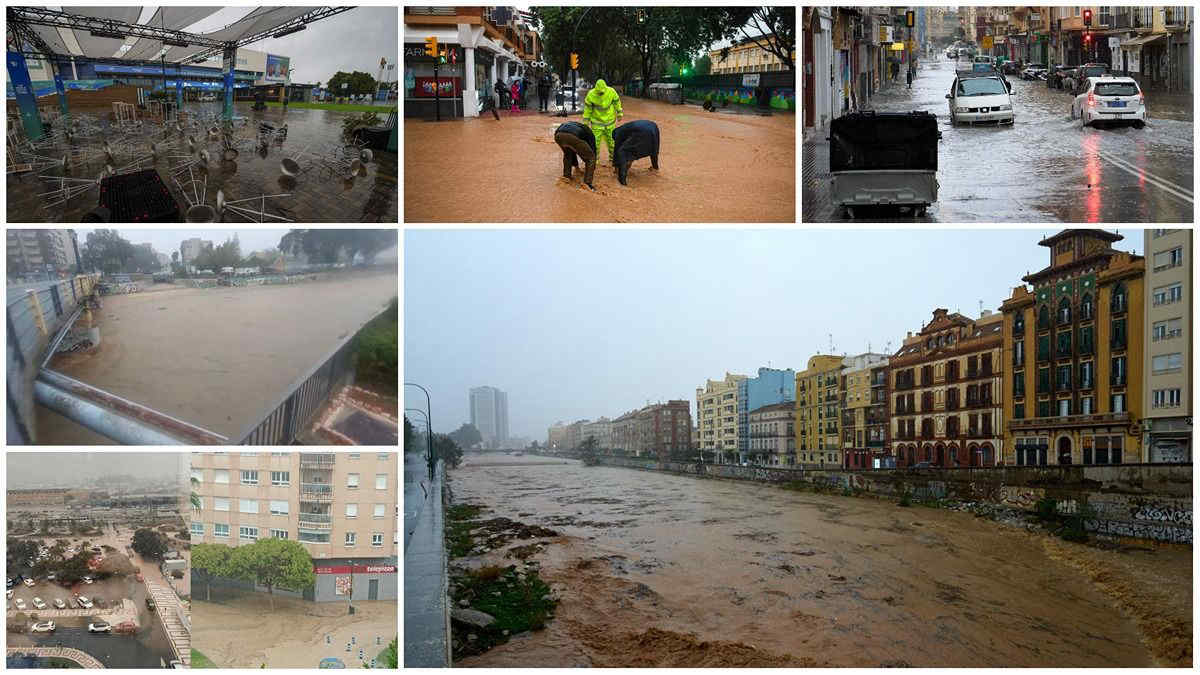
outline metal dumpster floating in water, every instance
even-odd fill
[[[833,121],[830,128],[830,166],[833,200],[836,205],[845,208],[852,218],[854,207],[888,205],[911,208],[923,216],[926,207],[937,201],[938,183],[936,179],[939,133],[936,116],[929,112],[883,113],[865,111],[840,116]]]

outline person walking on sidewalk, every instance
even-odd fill
[[[549,74],[544,74],[538,79],[537,91],[539,102],[539,111],[543,112],[547,112],[551,86],[551,80]]]
[[[514,79],[510,84],[511,106],[510,113],[519,113],[518,105],[520,100],[520,80]]]
[[[911,65],[908,67],[906,75],[908,89],[911,89],[911,86],[913,78],[913,69]]]

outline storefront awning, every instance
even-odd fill
[[[1121,42],[1119,47],[1124,48],[1139,47],[1156,41],[1165,38],[1167,34],[1153,34]]]

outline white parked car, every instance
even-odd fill
[[[15,605],[17,609],[23,611],[27,609],[27,607],[23,599],[17,598],[15,601]]]
[[[32,602],[33,606],[39,610],[47,608],[47,605],[43,600],[38,597],[33,597]]]
[[[93,605],[92,601],[85,596],[77,596],[77,600],[82,607],[86,609],[92,609]]]
[[[1013,124],[1015,119],[1010,92],[1010,86],[999,74],[961,71],[954,80],[950,93],[945,96],[949,103],[951,122],[953,126],[960,123],[975,124]]]
[[[37,583],[33,580],[28,578],[26,579],[25,579],[23,583],[28,587],[32,588]]]
[[[97,633],[104,632],[111,632],[111,625],[107,623],[103,622],[98,622],[94,623],[89,623],[88,628],[89,632]]]
[[[52,621],[41,623],[37,623],[32,626],[32,632],[53,632],[56,628],[56,624]]]
[[[8,599],[12,599],[14,594],[14,591],[10,589],[6,591],[6,598]]]
[[[1146,116],[1145,96],[1136,80],[1130,77],[1102,76],[1087,78],[1083,85],[1083,92],[1073,100],[1071,114],[1073,119],[1081,119],[1084,127],[1100,122],[1129,122],[1138,128],[1144,127]]]
[[[90,584],[94,583],[94,579],[93,579],[89,576],[85,576],[82,578],[82,582],[86,584]]]

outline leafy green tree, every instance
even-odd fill
[[[191,551],[190,567],[193,574],[205,582],[206,588],[206,601],[211,601],[211,583],[214,578],[222,576],[235,576],[230,573],[229,566],[230,559],[234,549],[224,544],[201,543],[194,546]]]
[[[130,270],[135,257],[135,247],[115,230],[109,229],[99,229],[88,233],[86,241],[86,251],[81,251],[85,268],[109,274]]]
[[[415,436],[415,430],[413,426],[406,415],[404,417],[404,439],[403,448],[407,451],[413,448],[412,442]]]
[[[796,45],[795,27],[796,23],[795,6],[761,6],[759,7],[733,7],[723,10],[728,14],[722,20],[730,24],[736,24],[738,32],[743,39],[749,40],[761,49],[774,55],[794,74],[796,69],[793,57]],[[766,39],[773,34],[774,40]]]
[[[157,559],[161,559],[162,555],[166,552],[168,548],[166,538],[160,533],[152,529],[146,528],[142,528],[135,531],[132,539],[131,548],[144,558]]]
[[[707,53],[705,53],[696,60],[694,64],[694,75],[709,75],[711,70],[711,59]]]
[[[377,83],[368,73],[357,71],[349,73],[339,71],[329,79],[327,88],[335,96],[373,94],[376,90]],[[342,83],[349,83],[348,87],[343,90]]]
[[[464,423],[456,430],[450,433],[449,437],[462,448],[469,448],[482,442],[482,436],[478,429],[469,423]]]
[[[374,229],[293,229],[282,237],[278,246],[280,251],[294,255],[305,253],[311,263],[327,264],[337,262],[340,254],[345,255],[348,260],[352,260],[357,253],[361,253],[368,263],[372,263],[376,255],[382,251],[397,245],[397,237],[394,230]]]
[[[311,587],[316,580],[311,556],[298,541],[269,538],[259,540],[250,545],[240,546],[234,549],[228,563],[228,569],[232,576],[267,586],[272,612],[274,610],[273,590],[277,587],[300,590]]]
[[[593,437],[587,437],[577,448],[580,458],[585,466],[593,466],[599,464],[598,441]]]
[[[462,449],[449,435],[441,434],[434,434],[433,439],[433,450],[436,456],[444,460],[448,468],[456,468],[461,465]]]

